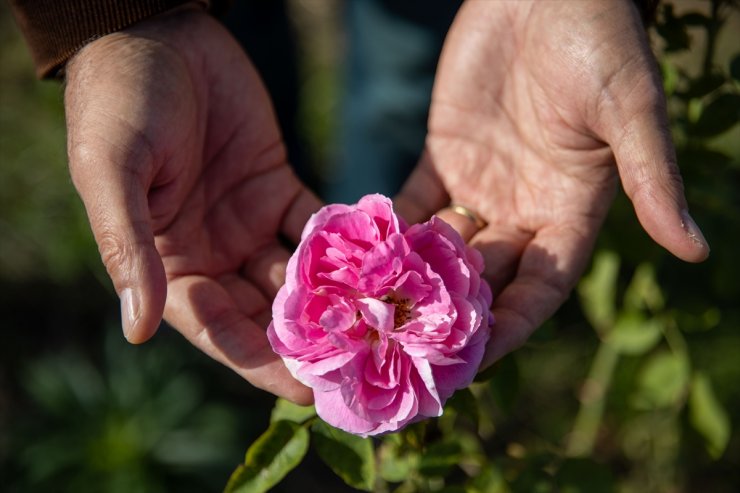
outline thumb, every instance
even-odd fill
[[[647,233],[658,243],[682,260],[690,262],[699,262],[705,260],[709,254],[710,248],[701,231],[689,214],[680,172],[677,164],[666,115],[665,101],[657,74],[652,77],[641,77],[641,87],[623,87],[628,92],[623,99],[617,95],[614,100],[622,100],[621,105],[613,111],[606,112],[606,135],[615,156],[623,188],[632,202],[639,221]]]
[[[70,170],[73,181],[84,203],[91,226],[102,260],[120,298],[123,334],[129,342],[138,343],[145,342],[154,334],[162,318],[166,296],[166,280],[162,260],[155,247],[146,192],[147,186],[141,172],[136,166],[124,164],[126,160],[115,159],[116,151],[108,149],[107,155],[99,149],[84,149],[80,146],[70,145]]]
[[[426,148],[419,161],[399,192],[393,199],[395,211],[410,224],[425,221],[448,204],[450,199],[440,178],[434,168],[431,155]]]

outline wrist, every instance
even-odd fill
[[[198,8],[203,9],[208,8],[210,0],[139,0],[126,2],[89,0],[25,2],[18,0],[10,0],[18,24],[26,39],[36,66],[37,75],[42,78],[61,77],[68,61],[86,45],[109,34],[120,31],[141,21],[173,10]]]

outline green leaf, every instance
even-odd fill
[[[493,399],[497,406],[507,414],[511,414],[513,410],[519,395],[519,386],[520,382],[519,369],[516,360],[513,356],[506,356],[498,362],[499,370],[495,376],[490,380],[489,385]]]
[[[679,73],[676,67],[671,63],[667,61],[663,60],[660,65],[663,82],[664,91],[666,95],[670,97],[675,91],[677,85],[679,81]]]
[[[624,300],[624,306],[627,311],[637,311],[647,309],[656,312],[662,309],[664,305],[664,299],[660,287],[656,281],[653,266],[647,263],[638,266],[628,287],[625,293]]]
[[[556,484],[560,493],[610,493],[615,491],[614,479],[608,468],[590,459],[575,459],[571,458],[566,460],[559,469],[556,476]]]
[[[640,312],[628,311],[620,315],[612,330],[606,335],[605,342],[618,352],[625,355],[638,355],[643,354],[653,348],[660,340],[662,336],[662,325],[659,319],[655,318],[646,319]]]
[[[667,52],[674,52],[688,49],[690,45],[690,39],[685,25],[680,19],[675,17],[673,10],[673,6],[669,4],[664,4],[662,12],[663,21],[656,26],[657,33],[665,40],[666,44],[664,50]]]
[[[609,251],[601,251],[596,254],[591,271],[579,284],[578,290],[585,315],[594,328],[601,333],[607,332],[614,322],[615,312],[616,286],[620,263],[618,255]]]
[[[316,420],[311,427],[313,443],[318,454],[329,467],[351,487],[365,491],[372,491],[375,483],[376,473],[374,449],[372,439],[359,437],[333,427],[320,420]]]
[[[245,463],[241,465],[235,470],[225,488],[224,493],[260,493],[265,492],[278,483],[294,468],[300,463],[308,448],[309,440],[309,435],[306,428],[290,421],[276,421],[250,446],[246,454]]]
[[[301,424],[317,415],[314,406],[300,406],[282,398],[278,398],[272,411],[270,421],[272,423],[282,420],[290,421]]]
[[[680,327],[682,332],[687,333],[708,331],[718,327],[722,319],[722,312],[717,306],[707,307],[692,307],[684,305],[682,308],[675,308],[671,310],[671,315],[675,320],[678,327]]]
[[[423,420],[407,426],[406,426],[399,434],[403,446],[419,450],[423,447],[426,442],[427,429],[429,421],[427,420]]]
[[[477,400],[469,388],[465,388],[455,392],[445,405],[445,412],[451,410],[457,414],[457,419],[462,417],[471,421],[475,429],[477,429],[479,421],[479,412]]]
[[[733,79],[740,82],[740,54],[735,55],[730,63],[730,73]]]
[[[469,493],[470,490],[465,487],[461,485],[448,485],[439,490],[437,490],[437,493]]]
[[[726,154],[720,151],[703,147],[684,147],[677,150],[677,158],[682,167],[700,168],[706,168],[714,171],[728,165],[732,162],[732,158]]]
[[[393,434],[382,437],[382,442],[380,446],[378,455],[380,463],[380,476],[386,481],[395,483],[405,481],[418,466],[419,456],[416,452],[402,446],[402,442],[401,437],[397,434]]]
[[[722,456],[728,444],[731,432],[731,424],[727,412],[716,397],[712,388],[710,379],[704,374],[697,372],[692,381],[689,403],[690,411],[690,420],[693,427],[703,436],[707,450],[712,458],[717,459]]]
[[[696,98],[700,98],[720,88],[725,83],[726,79],[725,75],[720,72],[714,72],[692,80],[691,81],[688,88],[685,92],[676,93],[677,96],[687,100]]]
[[[426,476],[445,476],[454,466],[458,464],[462,453],[462,448],[457,441],[442,441],[431,444],[423,453],[419,465],[419,471]]]
[[[695,125],[690,129],[693,134],[700,137],[709,137],[721,134],[728,130],[740,121],[740,95],[736,94],[725,93],[720,95],[705,107]]]
[[[482,382],[486,382],[495,376],[498,372],[498,361],[484,370],[477,373],[473,381],[477,383]]]
[[[480,472],[471,478],[471,483],[472,491],[476,493],[509,493],[510,491],[503,473],[497,464],[486,464]]]
[[[678,403],[686,393],[689,377],[689,363],[687,357],[683,354],[664,351],[652,356],[643,367],[638,375],[637,388],[631,400],[635,408],[642,409],[650,409],[670,407]]]
[[[686,116],[688,123],[692,125],[692,130],[700,118],[702,113],[704,109],[704,103],[702,99],[699,98],[689,99],[687,106]]]
[[[682,23],[688,26],[705,26],[712,22],[710,18],[704,15],[697,12],[690,12],[683,15],[679,18]]]
[[[551,475],[548,473],[540,462],[535,460],[528,460],[523,463],[525,467],[513,481],[509,480],[509,487],[512,493],[554,493],[558,491]]]

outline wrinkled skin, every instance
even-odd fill
[[[303,225],[320,204],[290,173],[268,98],[248,59],[220,25],[190,6],[141,22],[132,28],[91,42],[67,65],[66,103],[70,173],[84,202],[101,255],[121,299],[124,331],[130,342],[140,343],[152,336],[163,316],[200,349],[238,372],[255,385],[298,402],[310,402],[310,391],[293,380],[269,347],[263,331],[289,255],[276,241],[280,233],[297,244]],[[425,155],[396,204],[410,222],[423,221],[451,200],[477,210],[490,225],[477,233],[465,219],[445,211],[440,214],[483,252],[495,295],[496,328],[486,357],[489,363],[522,343],[564,300],[585,265],[617,184],[617,171],[643,225],[653,238],[685,261],[702,261],[709,248],[688,215],[665,118],[660,83],[637,14],[628,1],[531,2],[467,1],[445,44],[435,86]]]
[[[200,9],[188,7],[167,13],[90,43],[68,64],[65,96],[70,174],[84,202],[101,255],[121,300],[124,331],[129,342],[140,343],[152,336],[163,316],[198,348],[236,371],[256,386],[301,403],[311,402],[311,392],[293,379],[268,344],[264,331],[269,321],[271,301],[284,280],[284,269],[290,254],[277,241],[281,233],[296,244],[306,220],[321,204],[294,176],[288,163],[268,96],[249,60],[223,27]]]
[[[520,345],[566,299],[589,259],[596,236],[612,200],[619,179],[632,202],[640,222],[653,239],[683,260],[694,262],[706,259],[710,248],[689,215],[667,125],[661,84],[638,14],[630,2],[613,0],[594,2],[543,2],[470,0],[463,5],[447,37],[435,81],[425,151],[419,165],[397,199],[397,208],[411,222],[418,221],[445,207],[450,200],[476,211],[489,225],[478,232],[470,220],[444,209],[439,213],[484,254],[487,277],[493,285],[495,323],[484,367]]]

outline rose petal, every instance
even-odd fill
[[[395,431],[424,417],[440,415],[445,402],[455,390],[470,384],[482,359],[492,322],[490,286],[480,278],[484,266],[481,254],[469,247],[451,227],[437,218],[409,228],[394,214],[391,200],[379,195],[368,195],[352,206],[327,206],[312,216],[305,228],[301,243],[288,263],[286,283],[278,292],[273,305],[273,321],[267,329],[268,339],[295,378],[314,389],[317,413],[329,423],[349,432],[365,436]]]
[[[379,331],[386,332],[392,331],[394,327],[394,320],[395,306],[373,298],[363,298],[355,301],[355,303],[365,321],[372,327]]]
[[[366,436],[377,427],[377,424],[363,419],[349,409],[345,403],[340,390],[336,389],[331,391],[321,392],[314,392],[315,407],[318,415],[329,424],[335,427],[351,433]]]
[[[313,232],[323,227],[330,218],[336,215],[347,213],[353,210],[351,206],[343,204],[330,204],[322,208],[311,216],[307,222],[302,233],[301,241],[305,240]]]
[[[404,239],[400,234],[392,234],[387,240],[372,247],[363,258],[358,289],[365,293],[374,294],[383,286],[388,282],[391,277],[395,278],[400,274],[403,267],[403,261],[405,257],[409,252],[409,248]]]
[[[320,325],[328,331],[334,332],[337,331],[345,331],[351,328],[356,321],[356,310],[344,300],[338,296],[333,295],[327,298],[330,302],[319,318]]]
[[[384,196],[379,194],[373,194],[362,197],[357,204],[357,208],[367,213],[375,222],[381,235],[380,238],[382,240],[386,238],[391,234],[400,232],[399,224],[397,216],[393,213],[393,206],[391,200]]]

